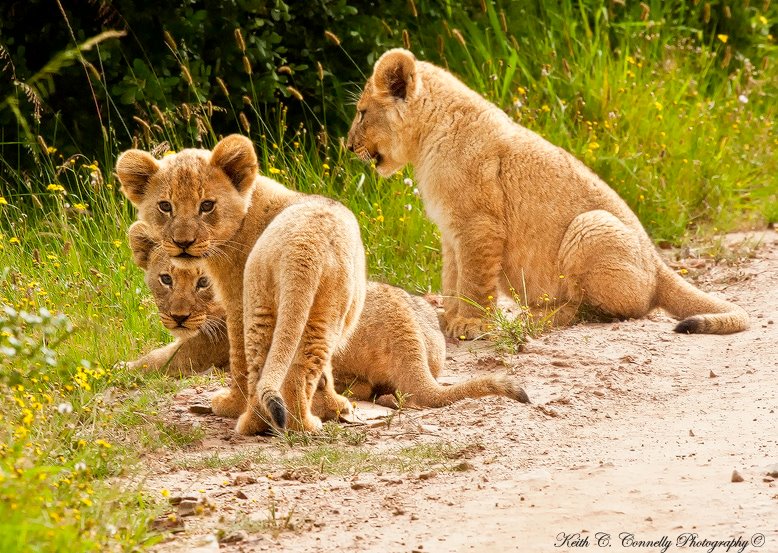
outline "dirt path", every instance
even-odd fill
[[[658,313],[645,320],[578,326],[553,332],[532,343],[522,355],[499,355],[485,342],[450,346],[447,379],[463,378],[480,371],[509,371],[523,380],[534,405],[528,406],[501,399],[471,400],[438,410],[405,411],[374,428],[347,428],[328,443],[289,446],[269,438],[236,438],[227,423],[214,417],[189,414],[187,404],[204,401],[213,384],[179,394],[170,414],[183,424],[202,424],[206,439],[184,454],[150,457],[144,488],[184,499],[197,513],[169,523],[184,530],[156,548],[160,551],[329,551],[336,550],[396,552],[508,551],[527,552],[595,550],[626,551],[778,551],[778,475],[766,476],[778,467],[778,233],[765,233],[753,258],[732,266],[685,258],[684,263],[704,290],[722,291],[752,314],[751,330],[731,336],[689,336],[672,334],[672,319]],[[703,546],[703,540],[724,540],[741,538],[738,545]],[[743,476],[744,482],[732,483],[733,469]]]

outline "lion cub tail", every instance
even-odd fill
[[[255,390],[256,394],[270,418],[271,424],[281,430],[286,428],[288,412],[286,404],[281,394],[281,388],[296,354],[308,321],[317,291],[317,286],[294,286],[287,282],[281,285],[279,307],[271,344]]]
[[[526,391],[514,380],[507,375],[498,376],[492,375],[484,375],[448,386],[441,385],[430,376],[429,381],[415,390],[402,390],[409,392],[413,403],[422,407],[440,407],[448,405],[466,398],[477,398],[489,396],[503,396],[524,403],[531,403]]]
[[[747,329],[749,325],[749,318],[747,313],[740,307],[732,303],[717,298],[698,289],[689,283],[667,266],[660,259],[659,264],[657,290],[657,306],[663,308],[676,317],[682,319],[675,328],[675,332],[684,333],[728,334],[737,332]]]

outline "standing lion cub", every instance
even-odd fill
[[[664,264],[635,214],[611,188],[571,154],[517,124],[503,112],[443,69],[416,59],[410,51],[399,49],[387,51],[377,62],[359,100],[347,144],[363,161],[373,161],[379,174],[386,177],[412,163],[428,215],[440,229],[442,237],[444,310],[447,335],[477,337],[484,326],[477,305],[486,305],[501,292],[513,287],[524,292],[530,305],[547,295],[563,303],[555,322],[567,325],[582,303],[618,317],[637,318],[660,306],[682,320],[675,328],[676,332],[725,334],[747,329],[749,317],[740,307],[697,290]]]
[[[312,431],[321,429],[321,420],[310,412],[313,396],[321,380],[325,383],[326,409],[349,412],[350,402],[335,392],[331,372],[331,355],[354,329],[364,303],[366,280],[365,258],[357,220],[345,206],[323,197],[302,195],[257,174],[258,162],[252,143],[245,137],[233,134],[220,141],[212,151],[188,149],[159,161],[141,150],[129,150],[119,157],[116,168],[124,193],[138,209],[139,219],[147,223],[155,241],[159,241],[175,266],[187,268],[202,263],[215,284],[217,296],[226,308],[232,387],[217,394],[211,402],[214,414],[239,418],[235,431],[244,434],[254,434],[270,427]]]

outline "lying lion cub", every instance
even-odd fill
[[[321,420],[310,412],[313,395],[323,375],[329,410],[349,412],[350,401],[335,393],[330,365],[332,354],[353,330],[363,308],[366,282],[365,258],[356,217],[340,203],[321,197],[302,195],[257,174],[258,162],[252,143],[245,137],[233,134],[220,141],[212,151],[189,149],[158,161],[146,152],[131,149],[118,157],[116,169],[124,193],[138,209],[139,219],[145,221],[176,267],[190,268],[201,262],[214,282],[218,298],[226,308],[232,387],[217,394],[211,402],[214,414],[239,418],[235,431],[251,435],[272,426],[312,432],[321,428]]]
[[[433,307],[423,299],[386,284],[367,282],[364,308],[356,328],[344,347],[333,354],[332,367],[336,389],[354,399],[367,400],[387,394],[408,398],[406,406],[423,407],[437,407],[447,405],[464,398],[475,398],[491,395],[503,395],[522,402],[529,401],[523,389],[506,376],[483,376],[450,386],[442,386],[435,380],[445,363],[445,340],[439,329],[437,316]],[[143,360],[158,358],[163,361],[156,364],[146,361],[150,368],[158,368],[177,352],[171,346],[178,344],[180,348],[170,364],[174,371],[180,364],[192,371],[201,371],[225,363],[229,348],[226,336],[210,333],[204,336],[200,331],[190,337],[182,336],[178,327],[169,323],[185,315],[192,332],[197,330],[196,323],[217,328],[216,320],[223,324],[223,312],[218,304],[212,301],[211,288],[203,282],[199,272],[172,266],[166,253],[154,241],[145,222],[137,221],[130,228],[130,241],[135,261],[146,272],[145,279],[151,290],[165,325],[180,338],[177,342],[154,351],[131,366],[138,366]],[[315,404],[312,412],[321,415]]]
[[[749,317],[740,307],[697,290],[664,264],[635,214],[612,189],[572,155],[512,121],[504,112],[470,89],[446,70],[416,59],[410,51],[397,49],[386,52],[376,63],[359,101],[347,144],[363,161],[373,161],[379,174],[387,177],[411,162],[428,215],[439,227],[442,237],[444,309],[447,335],[474,338],[483,331],[478,305],[488,305],[500,290],[506,291],[512,286],[526,293],[527,302],[541,304],[544,297],[556,297],[563,306],[555,322],[567,325],[583,303],[616,317],[640,318],[657,306],[684,320],[675,327],[676,332],[725,334],[747,329]]]
[[[163,325],[177,338],[174,342],[156,349],[126,365],[131,369],[159,370],[164,368],[168,375],[188,375],[206,370],[212,366],[221,367],[227,366],[229,361],[229,343],[226,336],[225,313],[220,304],[214,300],[214,293],[210,281],[200,267],[187,268],[175,267],[169,257],[150,235],[148,227],[143,221],[137,221],[129,227],[129,239],[134,261],[145,273],[145,281],[152,293]]]

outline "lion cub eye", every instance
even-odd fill
[[[366,111],[367,110],[360,110],[358,111],[359,119],[358,121],[361,123],[363,121]]]
[[[159,279],[162,284],[167,286],[171,286],[173,282],[171,275],[167,274],[160,274]]]
[[[215,206],[215,202],[214,201],[206,200],[207,201],[203,201],[200,205],[199,211],[204,214],[209,213],[213,210]]]
[[[159,210],[164,213],[171,213],[172,211],[172,205],[170,202],[166,201],[159,201],[158,206]]]
[[[210,283],[207,277],[200,277],[198,281],[197,282],[197,288],[199,289],[209,287]]]

